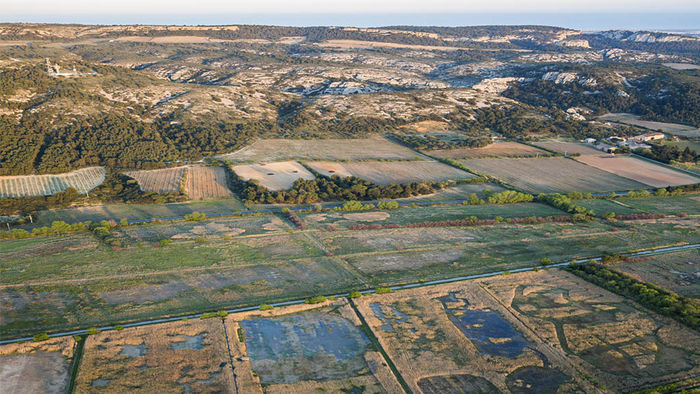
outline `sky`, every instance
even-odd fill
[[[122,24],[237,24],[328,25],[377,26],[403,24],[449,26],[483,24],[546,24],[578,28],[595,28],[607,26],[613,28],[644,27],[660,29],[700,29],[700,1],[692,0],[454,0],[196,0],[0,0],[0,22],[36,22]]]

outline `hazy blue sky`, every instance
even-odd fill
[[[0,0],[0,21],[10,22],[115,23],[232,24],[241,23],[303,25],[347,25],[370,26],[401,24],[443,25],[504,24],[547,24],[583,28],[616,27],[639,27],[679,29],[700,29],[700,0],[596,0],[578,1],[568,0],[301,0]]]

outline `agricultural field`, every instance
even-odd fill
[[[412,391],[418,393],[468,392],[474,393],[521,392],[570,392],[590,387],[578,379],[569,361],[557,350],[541,343],[536,333],[529,330],[512,317],[510,313],[479,287],[475,282],[464,282],[399,291],[389,294],[367,296],[355,299],[358,309]]]
[[[639,116],[637,115],[626,113],[610,113],[599,117],[600,120],[625,124],[631,126],[635,126],[655,131],[659,131],[670,134],[687,137],[700,137],[700,129],[691,126],[679,124],[641,120]]]
[[[0,176],[0,198],[11,197],[46,196],[62,192],[71,187],[76,189],[79,193],[84,194],[95,188],[104,182],[106,173],[104,167],[89,167],[67,173],[52,175]]]
[[[648,161],[628,156],[591,155],[577,157],[576,160],[585,164],[613,174],[639,182],[655,188],[691,184],[700,182],[700,178],[682,172],[658,165],[652,163]]]
[[[235,367],[240,392],[293,393],[332,392],[402,393],[401,388],[381,354],[374,349],[370,341],[361,329],[361,322],[346,300],[342,299],[319,306],[300,305],[278,308],[267,312],[257,311],[231,315],[226,319]]]
[[[107,245],[90,233],[0,241],[0,328],[0,338],[34,333],[38,325],[48,331],[151,318],[217,308],[228,308],[360,289],[368,285],[377,286],[505,270],[536,265],[545,256],[556,262],[645,247],[700,242],[694,217],[625,222],[613,225],[602,222],[580,223],[545,223],[533,225],[504,224],[491,226],[328,231],[315,229],[288,231],[288,222],[278,229],[275,216],[207,219],[199,222],[174,222],[112,229],[112,237],[120,241],[120,246]],[[258,226],[271,228],[261,233]]]
[[[40,211],[35,219],[37,225],[46,225],[50,226],[53,221],[80,222],[89,221],[98,222],[102,220],[112,220],[118,222],[124,217],[130,220],[143,219],[177,217],[196,212],[203,213],[239,212],[246,208],[240,200],[233,198],[225,198],[227,199],[183,202],[162,204],[119,204],[97,205],[75,208]]]
[[[486,198],[485,192],[493,192],[497,193],[507,190],[500,185],[489,183],[470,184],[466,183],[458,183],[444,189],[439,190],[432,194],[412,197],[402,198],[397,199],[397,201],[406,202],[429,201],[450,201],[467,199],[470,194],[475,193],[482,199]]]
[[[589,145],[581,143],[574,142],[554,141],[543,141],[541,142],[536,142],[535,144],[541,147],[563,154],[569,155],[573,154],[588,155],[600,155],[601,151],[598,150]]]
[[[580,200],[576,201],[576,205],[582,206],[586,208],[594,211],[597,216],[603,217],[608,213],[612,212],[618,215],[643,214],[646,213],[655,213],[653,212],[647,212],[636,208],[626,203],[626,199],[600,199]]]
[[[461,161],[467,168],[485,174],[493,176],[518,188],[531,193],[545,193],[578,191],[583,192],[592,192],[638,190],[647,187],[643,184],[578,162],[570,159],[559,157],[550,158],[506,159],[474,159]]]
[[[628,258],[616,264],[612,267],[643,282],[651,283],[683,296],[700,299],[700,248],[660,255]]]
[[[233,162],[265,162],[295,159],[296,160],[326,160],[335,161],[358,160],[409,160],[418,159],[422,156],[408,148],[399,145],[377,136],[377,137],[357,139],[316,139],[312,140],[290,139],[272,139],[260,140],[236,152],[219,156],[220,158]]]
[[[75,345],[72,337],[62,337],[40,342],[26,342],[21,344],[17,343],[0,346],[0,391],[4,393],[36,393],[59,394],[65,393],[69,385],[71,364]]]
[[[88,336],[85,343],[84,352],[76,380],[76,393],[114,393],[135,392],[139,393],[170,392],[189,392],[208,393],[233,392],[235,388],[233,372],[229,360],[224,325],[220,319],[213,319],[184,321],[110,331]]]
[[[138,182],[139,186],[142,191],[160,193],[177,193],[181,191],[181,181],[185,174],[187,167],[180,167],[152,170],[148,170],[125,172],[126,175],[134,179]]]
[[[634,303],[561,270],[548,270],[481,279],[477,281],[487,292],[514,313],[518,320],[538,335],[539,339],[551,348],[559,349],[601,386],[614,392],[629,391],[657,385],[661,382],[680,381],[697,375],[700,371],[700,334],[670,319],[659,316],[642,308]]]
[[[195,166],[187,168],[184,185],[184,193],[192,199],[205,199],[216,198],[233,197],[233,194],[229,188],[225,169],[220,167],[206,167]]]
[[[262,164],[246,164],[233,166],[232,169],[238,176],[245,180],[257,181],[262,186],[272,191],[286,190],[291,188],[297,179],[313,180],[315,176],[299,163],[295,161],[285,161],[283,162],[278,162]]]
[[[700,194],[691,194],[687,195],[661,198],[621,198],[619,201],[636,209],[650,213],[656,213],[670,215],[676,215],[680,214],[691,215],[700,215]]]
[[[344,227],[363,224],[402,225],[414,223],[437,221],[462,220],[474,216],[480,219],[493,219],[499,216],[503,218],[541,216],[566,216],[566,213],[550,206],[537,203],[521,203],[498,205],[489,204],[481,205],[448,205],[428,207],[406,208],[384,211],[346,212],[321,212],[315,213],[311,212],[299,213],[305,225],[311,228]]]
[[[532,146],[510,141],[499,141],[480,148],[462,148],[446,150],[434,150],[426,151],[425,153],[435,157],[457,159],[468,159],[492,157],[510,157],[514,158],[521,157],[551,156],[548,152]]]
[[[474,177],[474,175],[448,165],[434,161],[404,161],[382,162],[364,161],[366,162],[311,162],[305,163],[311,168],[322,175],[329,176],[337,175],[341,177],[353,176],[364,179],[379,185],[400,184],[431,181],[438,182],[452,180],[468,179]]]
[[[643,246],[666,245],[699,242],[698,228],[691,218],[678,218],[631,225],[610,226],[604,223],[575,224],[559,223],[547,223],[535,225],[506,225],[466,227],[389,229],[357,231],[331,231],[318,234],[326,250],[344,259],[351,266],[363,274],[367,281],[378,286],[508,270],[536,265],[545,257],[557,262],[589,258],[612,252],[623,252]]]

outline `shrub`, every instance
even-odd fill
[[[377,208],[380,209],[387,210],[391,210],[399,208],[399,206],[398,202],[394,201],[381,201],[377,203]]]
[[[172,244],[173,241],[170,239],[163,239],[158,242],[158,244],[161,248],[162,247]]]
[[[261,304],[259,308],[262,311],[266,311],[274,309],[274,306],[267,304]]]
[[[120,331],[124,329],[124,327],[120,325],[116,325],[114,328],[115,330]]]
[[[224,317],[228,316],[228,312],[224,310],[222,310],[217,312],[216,311],[216,316],[224,318],[222,317]]]
[[[380,287],[378,288],[376,288],[374,292],[376,294],[387,294],[392,292],[392,288]]]
[[[327,301],[327,299],[326,297],[322,295],[317,295],[319,296],[314,296],[305,300],[305,303],[308,304],[318,304]]]
[[[89,335],[95,335],[99,333],[101,331],[97,328],[95,327],[91,327],[87,329],[86,332]]]
[[[41,333],[39,334],[35,334],[33,337],[33,342],[38,342],[45,341],[49,339],[49,335],[46,333]]]
[[[201,221],[205,219],[206,218],[206,214],[197,212],[192,212],[194,213],[186,214],[184,217],[186,221],[193,221],[193,222],[197,221]]]
[[[362,293],[358,291],[353,291],[349,293],[349,298],[358,298],[362,296]]]
[[[244,343],[245,341],[245,332],[243,327],[238,327],[237,332],[237,334],[239,342]]]
[[[540,261],[541,265],[547,265],[552,264],[552,260],[551,259],[547,257],[542,257]]]

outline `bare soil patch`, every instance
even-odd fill
[[[655,187],[662,187],[692,184],[700,182],[700,178],[665,167],[651,163],[647,161],[627,156],[593,155],[577,157],[576,160],[596,168]]]
[[[70,377],[70,365],[73,356],[74,342],[71,337],[63,337],[37,343],[29,342],[21,344],[13,344],[0,346],[0,392],[7,393],[41,393],[58,394],[66,391]]]
[[[186,181],[184,185],[184,191],[191,199],[196,199],[232,197],[233,193],[229,190],[225,168],[215,167],[188,167],[186,174]]]
[[[439,162],[431,161],[397,161],[395,162],[351,162],[347,163],[329,162],[308,162],[308,166],[323,175],[329,176],[338,175],[342,177],[353,176],[364,179],[380,185],[388,185],[392,183],[404,183],[466,179],[474,177],[474,175]]]
[[[395,160],[403,160],[420,158],[419,154],[407,148],[389,141],[381,137],[373,137],[357,139],[319,139],[311,140],[289,139],[270,139],[260,140],[236,152],[219,156],[229,161],[244,162],[265,162],[294,159],[323,160],[365,160],[372,159]]]
[[[462,161],[465,166],[478,172],[494,176],[521,189],[534,193],[568,192],[575,191],[588,192],[637,190],[647,187],[643,184],[563,157],[550,157],[552,158],[506,159],[475,159]]]
[[[581,143],[558,141],[543,141],[541,142],[537,142],[536,145],[558,152],[558,153],[570,155],[572,154],[589,155],[600,155],[602,152],[588,145]]]
[[[313,174],[296,161],[287,161],[285,162],[279,162],[263,164],[250,164],[233,166],[232,169],[237,175],[246,180],[253,180],[258,181],[261,186],[273,191],[285,190],[290,189],[297,179],[304,179],[311,180],[315,178]]]
[[[471,158],[498,157],[534,157],[539,156],[541,157],[550,156],[549,152],[527,145],[510,141],[500,141],[481,148],[465,148],[446,150],[438,150],[426,151],[427,154],[437,157],[458,159],[462,158],[466,159]]]

